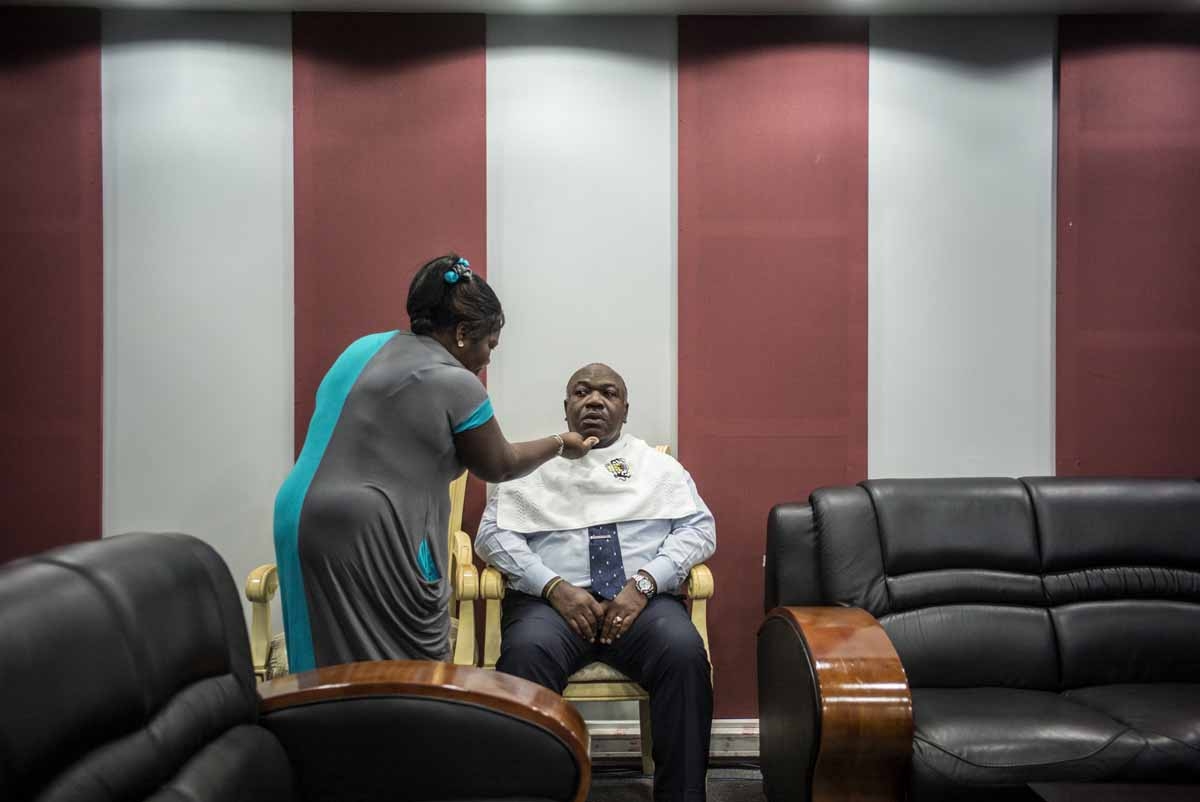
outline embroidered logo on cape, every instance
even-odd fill
[[[617,479],[621,481],[627,481],[631,476],[628,464],[624,458],[616,458],[606,464],[607,470]]]

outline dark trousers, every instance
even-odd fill
[[[654,597],[622,637],[609,646],[585,641],[572,632],[564,619],[544,599],[509,590],[503,601],[501,653],[496,668],[500,671],[527,679],[562,694],[570,675],[593,661],[603,661],[630,677],[649,692],[655,766],[654,795],[656,802],[704,802],[713,705],[710,669],[704,646],[681,599],[667,594]]]

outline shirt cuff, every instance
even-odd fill
[[[644,566],[640,570],[650,574],[655,580],[657,593],[673,593],[678,589],[677,569],[673,561],[664,555],[659,555]]]
[[[546,566],[542,565],[527,571],[514,586],[517,591],[536,597],[540,597],[547,583],[559,575]]]

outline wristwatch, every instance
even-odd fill
[[[648,575],[641,573],[635,574],[634,584],[636,589],[645,596],[648,600],[654,596],[656,592],[656,586],[654,581]]]

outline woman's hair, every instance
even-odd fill
[[[407,308],[413,334],[426,335],[456,328],[459,323],[465,324],[466,334],[470,339],[478,340],[500,330],[506,321],[499,299],[484,279],[470,271],[466,261],[453,252],[429,261],[418,270],[411,283],[407,300]],[[454,278],[448,282],[447,277],[452,274]]]

